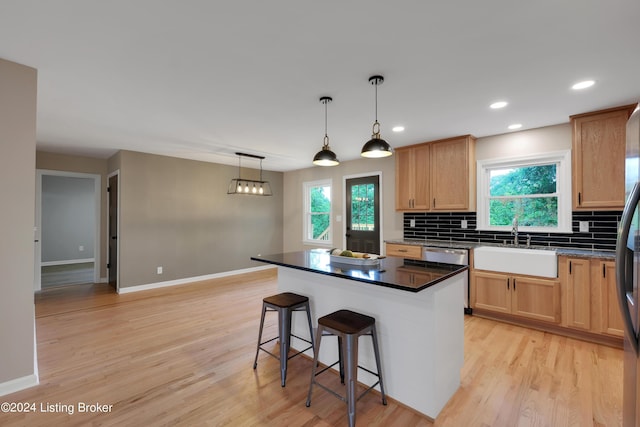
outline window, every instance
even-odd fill
[[[376,185],[372,183],[365,183],[363,184],[356,184],[351,186],[351,230],[356,231],[375,231],[375,189]]]
[[[324,181],[307,182],[303,183],[304,201],[304,220],[303,241],[307,243],[316,243],[329,245],[332,243],[331,226],[331,180],[322,180]]]
[[[511,230],[516,217],[519,230],[537,232],[571,232],[571,185],[570,152],[566,151],[511,159],[478,161],[478,230]]]

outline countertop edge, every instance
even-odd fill
[[[361,278],[330,272],[323,271],[301,266],[276,261],[254,256],[253,255],[250,259],[254,261],[266,263],[312,273],[325,275],[359,282],[371,285],[385,287],[407,292],[416,293],[431,287],[447,279],[470,269],[468,266],[458,266],[458,269],[440,277],[432,280],[417,288],[411,288],[391,283]]]
[[[489,246],[504,247],[504,245],[498,243],[478,242],[467,242],[457,241],[435,240],[389,239],[384,241],[386,243],[411,245],[429,247],[439,247],[455,249],[474,249],[481,246]],[[555,250],[558,256],[573,256],[589,258],[615,259],[615,251],[601,250],[594,250],[546,246],[531,246],[530,249],[536,249]],[[525,246],[520,247],[525,248]]]

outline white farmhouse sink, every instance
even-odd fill
[[[474,249],[474,268],[478,269],[503,272],[508,273],[530,275],[553,278],[557,278],[557,263],[556,252],[552,250],[506,247],[482,246]]]

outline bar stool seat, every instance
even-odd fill
[[[318,319],[317,341],[314,353],[310,386],[306,406],[310,406],[312,393],[314,384],[321,387],[346,403],[348,408],[349,427],[355,426],[356,413],[355,408],[356,402],[377,385],[379,385],[383,404],[387,404],[383,381],[375,321],[373,317],[347,310],[339,310]],[[319,354],[322,336],[338,336],[338,361],[317,372]],[[377,372],[373,372],[363,367],[358,365],[358,338],[363,335],[371,336],[376,362]],[[317,381],[316,377],[338,363],[341,381],[344,385],[346,376],[347,395],[343,396]],[[356,398],[357,376],[358,367],[363,370],[377,377],[378,381],[371,386]]]
[[[280,360],[281,382],[281,386],[285,387],[288,360],[310,349],[314,349],[313,327],[312,326],[309,302],[308,297],[289,292],[282,293],[264,298],[263,302],[257,349],[254,361],[253,369],[257,369],[257,362],[259,351],[261,350],[274,357]],[[309,327],[310,339],[300,337],[291,333],[291,327],[292,315],[294,311],[304,311],[306,312]],[[265,316],[268,311],[276,311],[278,314],[278,336],[263,342],[262,338]],[[310,344],[310,346],[289,356],[291,335],[292,336]],[[262,347],[264,345],[280,338],[280,351],[279,355],[274,354]]]

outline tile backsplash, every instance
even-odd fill
[[[575,211],[572,215],[572,227],[573,233],[530,233],[520,230],[520,242],[525,243],[527,234],[531,235],[531,245],[560,247],[595,250],[615,250],[618,223],[623,211]],[[513,239],[510,232],[476,231],[476,212],[456,213],[442,213],[404,213],[403,226],[405,239],[410,239],[464,241],[478,243],[502,243],[506,240],[511,243]],[[579,224],[583,221],[588,222],[589,232],[580,232]],[[461,228],[463,219],[467,221],[467,229]],[[413,219],[416,226],[411,227]]]

